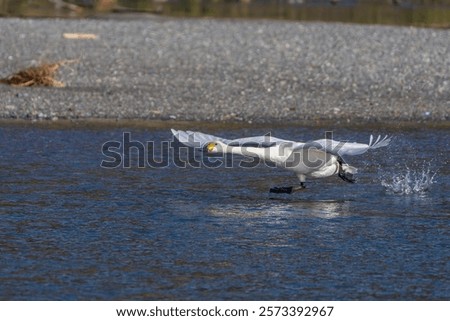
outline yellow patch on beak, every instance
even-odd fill
[[[207,147],[207,151],[210,152],[214,149],[215,145],[215,143],[212,143],[212,142],[208,144]]]

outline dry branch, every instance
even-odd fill
[[[59,67],[69,64],[77,62],[79,60],[65,60],[54,63],[44,63],[40,65],[36,66],[29,67],[0,80],[1,83],[5,83],[14,86],[26,87],[27,86],[44,86],[59,87],[63,87],[66,85],[64,83],[56,80],[55,75]]]

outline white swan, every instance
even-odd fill
[[[306,177],[321,178],[336,174],[346,182],[354,183],[353,175],[357,172],[357,169],[345,163],[341,157],[345,155],[357,155],[362,154],[369,150],[387,146],[391,140],[387,135],[383,138],[379,135],[375,142],[371,134],[369,144],[342,142],[329,139],[322,139],[304,143],[281,139],[270,136],[257,136],[230,140],[199,132],[172,130],[173,134],[179,142],[187,146],[197,148],[205,148],[210,153],[230,153],[257,158],[274,163],[279,167],[292,171],[296,174],[300,181],[300,186],[294,187],[279,187],[271,188],[269,192],[278,193],[290,193],[305,188]]]

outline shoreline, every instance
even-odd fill
[[[0,45],[0,77],[4,77],[36,63],[78,59],[79,63],[60,69],[57,78],[66,84],[66,88],[36,87],[16,87],[0,84],[0,119],[91,121],[108,119],[112,122],[140,119],[144,122],[173,121],[255,124],[318,124],[353,125],[410,123],[411,125],[436,123],[448,128],[450,104],[450,30],[328,23],[263,20],[228,20],[203,18],[167,19],[148,17],[135,20],[94,19],[78,20],[0,18],[0,27],[4,31]],[[96,34],[96,40],[67,40],[62,35],[69,32]]]
[[[247,128],[260,128],[264,129],[268,127],[274,128],[292,127],[317,128],[346,128],[353,129],[357,128],[364,129],[399,131],[423,129],[430,130],[450,130],[450,121],[428,121],[414,122],[408,121],[400,122],[396,121],[386,122],[353,122],[347,123],[328,120],[322,121],[272,122],[261,123],[235,122],[218,122],[171,120],[155,120],[133,119],[100,119],[96,118],[86,119],[31,120],[21,119],[4,119],[0,118],[0,127],[32,127],[46,129],[64,130],[65,129],[109,129],[122,128],[142,130],[148,129],[150,130],[169,129],[173,128],[187,130],[213,130],[226,129],[233,130]]]

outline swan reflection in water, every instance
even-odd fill
[[[336,243],[340,237],[340,218],[348,215],[348,202],[338,201],[295,201],[291,202],[269,199],[264,201],[233,204],[216,204],[209,207],[206,212],[216,218],[223,224],[227,225],[227,231],[217,233],[216,237],[223,244],[228,244],[253,251],[256,247],[261,246],[267,248],[289,248],[297,254],[308,244],[310,238],[314,235],[315,242],[324,243]]]
[[[214,204],[205,211],[214,216],[240,217],[244,218],[257,217],[264,217],[276,221],[281,219],[286,222],[286,218],[297,216],[322,218],[327,219],[348,216],[349,214],[348,207],[350,202],[344,201],[331,200],[315,201],[289,201],[281,198],[279,199],[271,199],[249,204]]]

